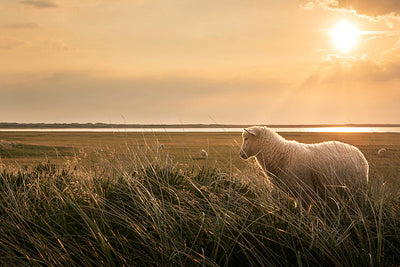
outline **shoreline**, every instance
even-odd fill
[[[195,128],[213,129],[214,128],[246,128],[255,125],[262,126],[266,126],[270,128],[313,128],[336,127],[386,127],[390,128],[395,127],[400,127],[400,124],[271,124],[267,125],[263,124],[118,124],[96,123],[27,123],[5,122],[0,122],[0,129],[94,129],[115,128],[138,129],[165,128],[165,129],[176,128],[188,129]]]

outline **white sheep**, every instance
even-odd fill
[[[309,199],[317,195],[321,197],[327,197],[326,193],[332,189],[342,188],[353,189],[360,192],[365,192],[366,186],[368,182],[369,165],[361,151],[355,147],[344,143],[333,141],[314,144],[305,144],[294,141],[288,141],[269,128],[254,126],[244,130],[242,135],[243,139],[243,143],[240,151],[240,155],[244,160],[254,156],[258,164],[271,179],[273,183],[286,190],[287,190],[295,196],[300,196],[300,199]]]
[[[205,158],[208,158],[208,154],[206,150],[202,149],[200,152],[200,155]]]
[[[387,151],[386,148],[380,148],[377,153],[379,156],[384,156],[385,155]]]

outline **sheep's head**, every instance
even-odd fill
[[[243,142],[240,150],[240,154],[241,158],[246,159],[250,157],[255,156],[258,152],[258,138],[259,132],[257,127],[251,127],[244,130],[242,134]]]

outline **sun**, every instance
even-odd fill
[[[339,50],[344,53],[348,53],[350,51],[355,48],[356,45],[359,38],[360,32],[357,28],[357,27],[345,20],[343,20],[338,23],[335,27],[331,29],[329,33],[330,33],[334,46]]]

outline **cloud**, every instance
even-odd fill
[[[23,0],[18,2],[25,5],[33,6],[32,7],[44,9],[45,8],[57,8],[58,6],[55,2],[48,0]]]
[[[16,39],[4,38],[0,38],[0,50],[6,50],[13,49],[20,46],[24,44],[24,42]]]
[[[398,0],[341,0],[337,0],[337,5],[339,8],[343,8],[355,10],[357,13],[375,17],[383,15],[392,15],[390,14],[400,15],[400,1]]]
[[[17,23],[15,24],[9,24],[1,26],[1,28],[8,29],[30,29],[39,28],[39,25],[35,23]]]
[[[48,51],[48,52],[52,51],[65,52],[74,50],[75,48],[71,46],[62,40],[61,39],[47,38],[39,39],[31,41],[32,40],[23,40],[14,38],[0,37],[0,49],[7,50],[16,48],[23,47],[30,50],[41,51]]]
[[[218,81],[198,78],[182,77],[147,77],[125,78],[111,77],[101,73],[96,74],[84,72],[80,73],[63,72],[50,75],[24,75],[13,77],[14,82],[10,81],[10,76],[4,77],[4,82],[0,82],[0,114],[9,114],[2,119],[10,121],[22,121],[26,120],[35,121],[121,121],[121,114],[130,122],[154,123],[181,122],[210,122],[210,116],[218,122],[249,122],[262,121],[268,117],[266,114],[273,103],[266,105],[267,99],[275,99],[286,90],[285,86],[276,81],[258,81],[222,80]],[[254,115],[255,109],[259,111]]]
[[[398,122],[400,92],[398,89],[400,81],[394,79],[377,84],[367,81],[356,87],[333,83],[323,86],[319,84],[308,91],[293,88],[274,80],[255,81],[232,79],[234,80],[220,80],[185,77],[160,76],[123,78],[110,76],[105,73],[82,72],[43,73],[11,75],[0,76],[0,113],[4,121],[37,122],[85,122],[172,123],[235,123],[258,124],[295,123],[393,123]],[[324,63],[333,71],[342,68],[338,61],[351,61],[351,59],[336,59],[332,58]],[[354,59],[360,66],[371,61],[365,59]],[[377,72],[382,69],[378,67]]]
[[[399,114],[400,110],[398,103],[400,96],[400,78],[398,74],[400,70],[400,61],[386,62],[378,62],[370,59],[364,56],[360,57],[347,57],[335,55],[331,55],[326,57],[322,64],[298,87],[297,92],[289,102],[294,106],[302,106],[299,112],[303,114],[304,120],[310,119],[315,120],[323,118],[325,122],[330,121],[330,122],[339,120],[343,122],[388,123],[394,123],[398,121],[395,114]]]
[[[44,39],[40,44],[40,46],[45,47],[43,48],[48,49],[60,51],[67,51],[71,50],[71,47],[63,41],[62,40],[52,39]]]
[[[314,2],[318,5],[326,7],[330,9],[343,9],[355,11],[359,15],[364,15],[372,17],[389,16],[387,15],[396,16],[400,16],[400,0],[317,0]],[[304,6],[310,8],[314,7],[313,3],[312,1]]]
[[[303,85],[304,87],[316,85],[337,84],[345,82],[371,82],[375,83],[384,82],[395,80],[399,80],[400,78],[398,74],[400,71],[400,62],[392,61],[384,63],[377,63],[365,57],[344,57],[336,55],[329,55],[324,60],[320,67],[307,78]]]

